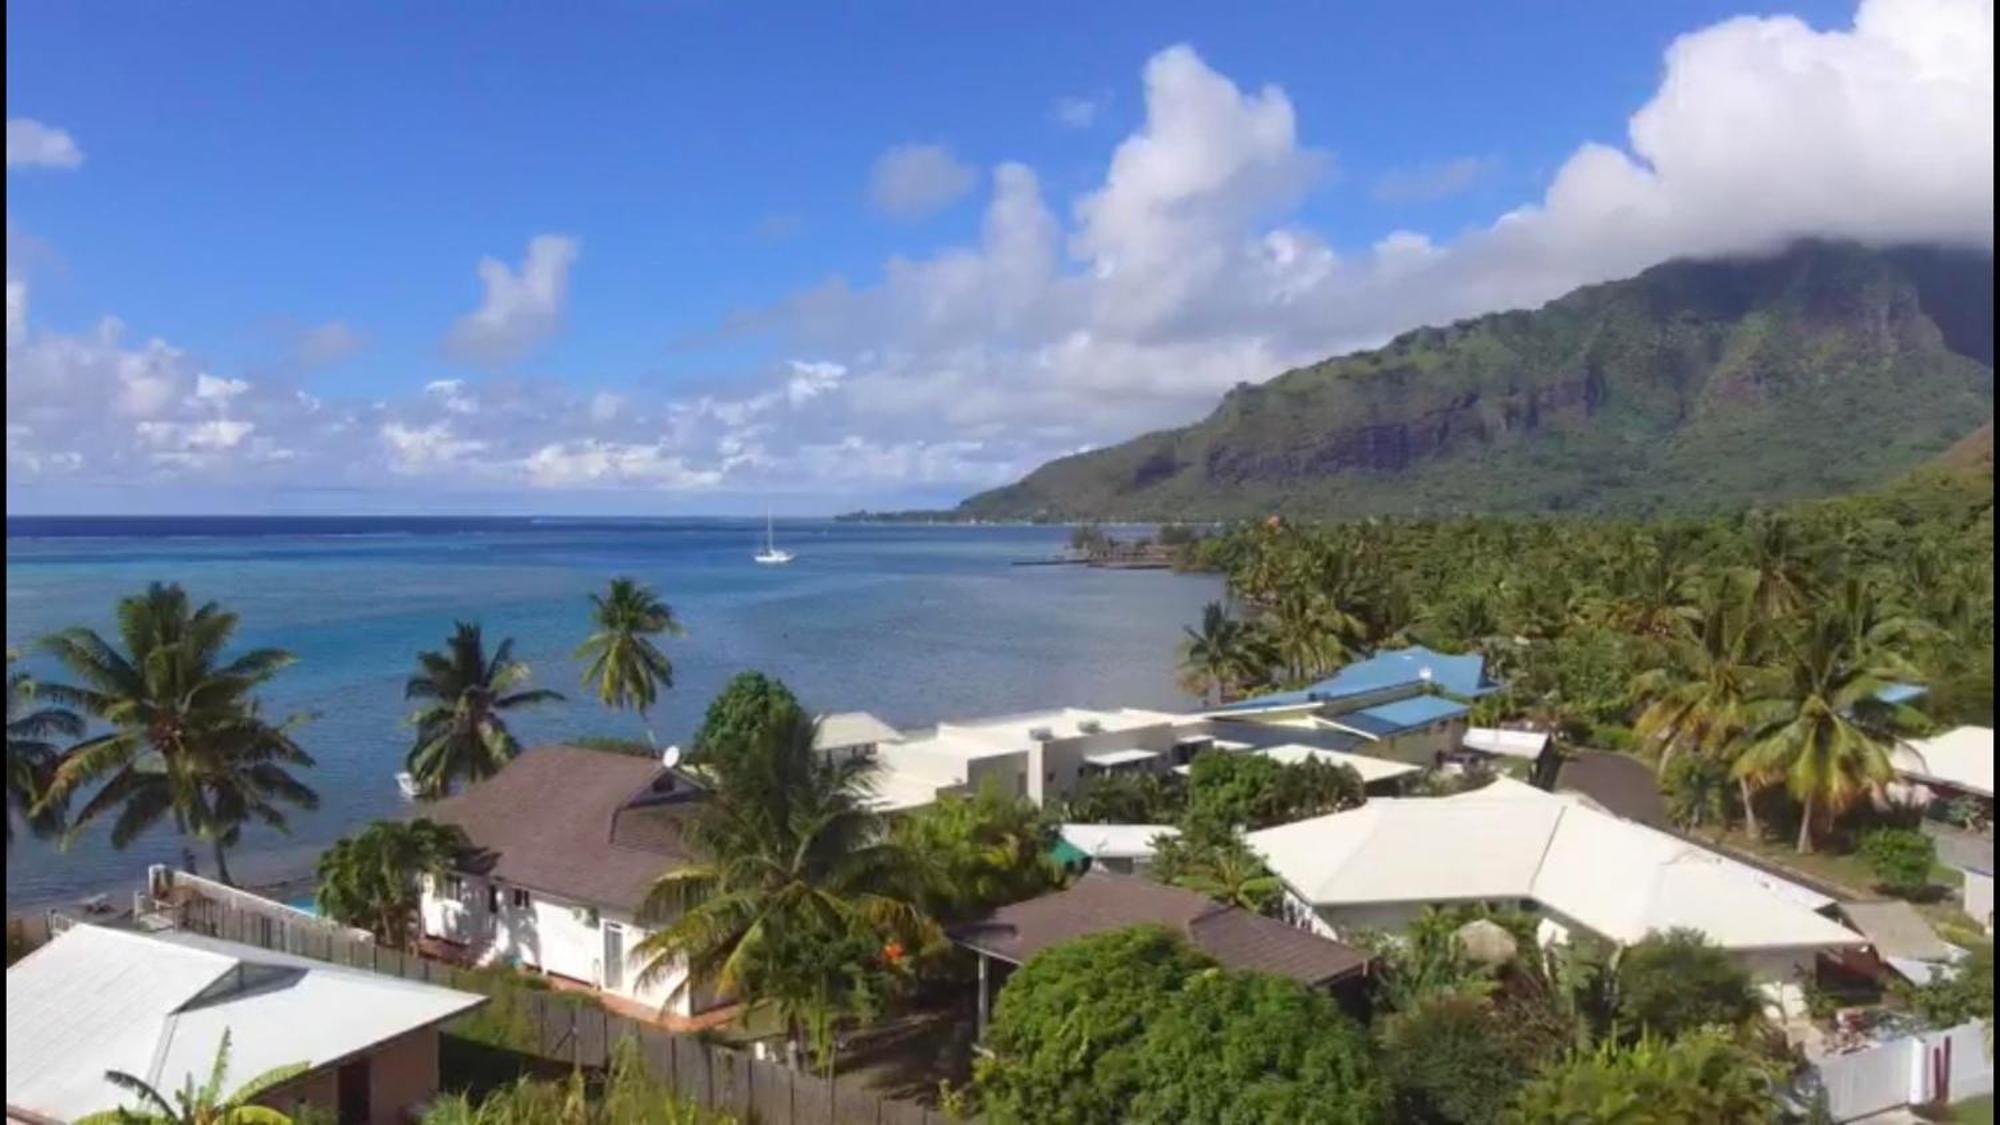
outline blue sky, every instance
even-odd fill
[[[946,502],[1058,454],[1201,415],[1221,388],[1424,322],[1538,300],[1672,255],[1752,247],[1801,232],[1991,242],[1991,4],[1881,0],[1858,24],[1852,4],[1798,3],[1746,20],[1738,3],[1004,6],[490,5],[8,5],[9,509],[709,511]],[[1728,189],[1790,176],[1802,195],[1742,213]],[[1852,181],[1857,200],[1826,201],[1807,179]]]

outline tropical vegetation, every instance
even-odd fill
[[[1830,839],[1847,848],[1891,773],[1887,760],[1896,738],[1959,722],[1990,725],[1993,634],[1993,522],[1990,475],[1931,473],[1874,494],[1703,520],[1638,522],[1486,518],[1303,525],[1270,518],[1201,541],[1198,560],[1225,575],[1237,614],[1207,610],[1185,649],[1191,678],[1204,694],[1253,694],[1292,686],[1345,653],[1419,641],[1447,651],[1480,653],[1504,689],[1478,702],[1478,721],[1538,724],[1569,744],[1635,752],[1657,764],[1676,820],[1715,833],[1739,821],[1753,837],[1776,827],[1805,852]],[[1304,597],[1339,610],[1318,627],[1326,651],[1298,639],[1280,642]],[[1914,701],[1902,683],[1926,686]]]
[[[513,639],[503,639],[488,656],[481,625],[459,621],[442,651],[425,651],[417,655],[418,671],[406,681],[404,697],[421,705],[409,718],[417,733],[405,765],[425,797],[445,796],[457,782],[482,780],[498,772],[520,751],[520,744],[506,723],[507,713],[538,704],[562,700],[558,692],[527,687],[532,672],[527,664],[513,657]]]
[[[661,689],[673,687],[675,668],[658,646],[656,637],[683,635],[685,631],[671,607],[649,588],[631,577],[613,578],[603,593],[591,595],[593,631],[577,650],[577,658],[589,661],[583,673],[583,683],[606,707],[634,709],[647,726],[648,741],[655,741],[648,717]]]
[[[342,923],[367,930],[388,947],[407,948],[417,930],[424,878],[440,879],[470,847],[462,829],[423,818],[407,821],[379,820],[355,835],[340,838],[317,860],[315,902],[319,912]]]
[[[83,626],[47,636],[39,647],[68,673],[72,682],[40,684],[37,696],[92,718],[105,728],[65,749],[34,809],[36,816],[61,807],[84,786],[101,782],[71,817],[72,832],[106,815],[112,816],[110,842],[120,849],[163,820],[211,847],[220,878],[230,881],[226,850],[240,841],[243,828],[253,822],[283,831],[288,825],[285,808],[315,809],[319,798],[293,771],[314,761],[291,737],[302,716],[275,723],[262,714],[255,693],[294,661],[289,652],[264,647],[227,657],[239,617],[212,602],[195,607],[180,586],[157,584],[118,603],[116,643]]]
[[[992,1053],[978,1068],[978,1092],[988,1121],[1085,1125],[1133,1120],[1247,1122],[1306,1120],[1359,1123],[1379,1120],[1385,1096],[1364,1036],[1332,1000],[1284,978],[1223,970],[1162,928],[1142,926],[1092,935],[1047,949],[1014,974],[1002,989],[986,1042]]]
[[[1628,1046],[1610,1042],[1558,1064],[1525,1086],[1509,1117],[1522,1125],[1542,1125],[1549,1122],[1587,1122],[1593,1125],[1661,1125],[1672,1122],[1777,1122],[1787,1069],[1780,1062],[1760,1054],[1722,1029],[1706,1028],[1672,1040],[1644,1037]]]
[[[769,709],[760,714],[716,703],[698,745],[698,762],[711,791],[689,819],[685,836],[700,859],[662,874],[650,892],[642,914],[659,925],[633,952],[645,961],[643,982],[675,981],[678,990],[697,980],[777,1014],[795,1050],[811,1049],[822,1069],[832,1064],[832,1028],[876,1010],[915,952],[940,940],[936,925],[917,903],[907,856],[866,802],[871,761],[822,755],[812,749],[816,725],[777,681],[740,677],[724,697],[762,699]]]
[[[25,671],[14,668],[19,654],[10,648],[7,653],[6,781],[7,807],[7,845],[10,851],[17,821],[34,836],[45,838],[61,833],[65,810],[62,803],[42,801],[63,747],[53,740],[81,738],[86,726],[76,713],[62,707],[41,705],[34,679]]]

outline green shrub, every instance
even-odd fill
[[[1706,1029],[1671,1041],[1648,1036],[1630,1045],[1603,1044],[1596,1052],[1580,1054],[1546,1072],[1523,1089],[1508,1119],[1526,1125],[1662,1122],[1747,1123],[1778,1121],[1780,1076],[1774,1065],[1718,1029]]]
[[[1710,943],[1698,930],[1677,929],[1664,934],[1655,934],[1625,950],[1619,960],[1616,977],[1617,999],[1615,1007],[1617,1020],[1627,1031],[1671,1039],[1706,1026],[1740,1027],[1756,1016],[1762,1007],[1746,971],[1736,965],[1726,952]]]
[[[1398,1120],[1466,1125],[1489,1125],[1503,1120],[1506,1109],[1529,1074],[1512,1047],[1496,1009],[1480,996],[1463,993],[1445,993],[1425,998],[1411,1011],[1394,1014],[1382,1021],[1380,1030],[1381,1062]]]
[[[1929,878],[1936,859],[1935,842],[1928,836],[1915,828],[1874,828],[1861,838],[1860,853],[1883,889],[1900,896],[1909,897],[1921,893],[1929,884]]]

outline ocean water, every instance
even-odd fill
[[[1175,640],[1220,588],[1213,577],[1008,565],[1060,551],[1068,532],[1054,527],[935,527],[780,521],[777,539],[800,556],[789,567],[759,567],[749,558],[763,537],[761,520],[294,519],[290,518],[8,518],[6,644],[28,651],[37,636],[74,624],[110,631],[115,601],[155,580],[180,582],[196,600],[217,599],[240,614],[240,646],[280,645],[299,657],[262,695],[271,713],[313,712],[299,739],[319,762],[307,775],[322,799],[318,811],[293,815],[290,836],[252,829],[230,859],[238,880],[285,879],[309,870],[314,854],[351,827],[404,807],[393,780],[411,739],[402,687],[418,650],[440,647],[457,619],[482,622],[490,644],[510,636],[540,685],[564,692],[569,701],[519,713],[510,723],[525,744],[591,734],[643,737],[638,717],[601,708],[581,687],[573,651],[587,633],[587,595],[617,574],[649,582],[673,605],[689,633],[667,643],[677,680],[652,717],[662,743],[687,739],[707,702],[734,673],[754,668],[781,676],[813,710],[867,709],[899,727],[1056,705],[1190,707],[1174,680]],[[56,901],[135,884],[149,862],[178,862],[183,844],[169,827],[119,852],[108,847],[108,817],[63,850],[17,838],[5,877],[9,906]]]

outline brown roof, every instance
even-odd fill
[[[567,746],[547,746],[524,751],[495,776],[421,810],[421,815],[462,827],[480,854],[471,869],[506,883],[554,895],[579,903],[628,911],[637,909],[653,879],[690,859],[681,843],[680,824],[693,806],[694,789],[654,759]],[[671,789],[654,788],[661,781],[671,781]]]
[[[964,946],[1019,965],[1049,946],[1093,934],[1140,924],[1158,924],[1176,933],[1226,967],[1287,976],[1313,987],[1363,971],[1368,960],[1360,951],[1276,920],[1218,903],[1200,894],[1138,877],[1091,871],[1067,889],[999,908],[982,919],[954,929],[953,938]]]

